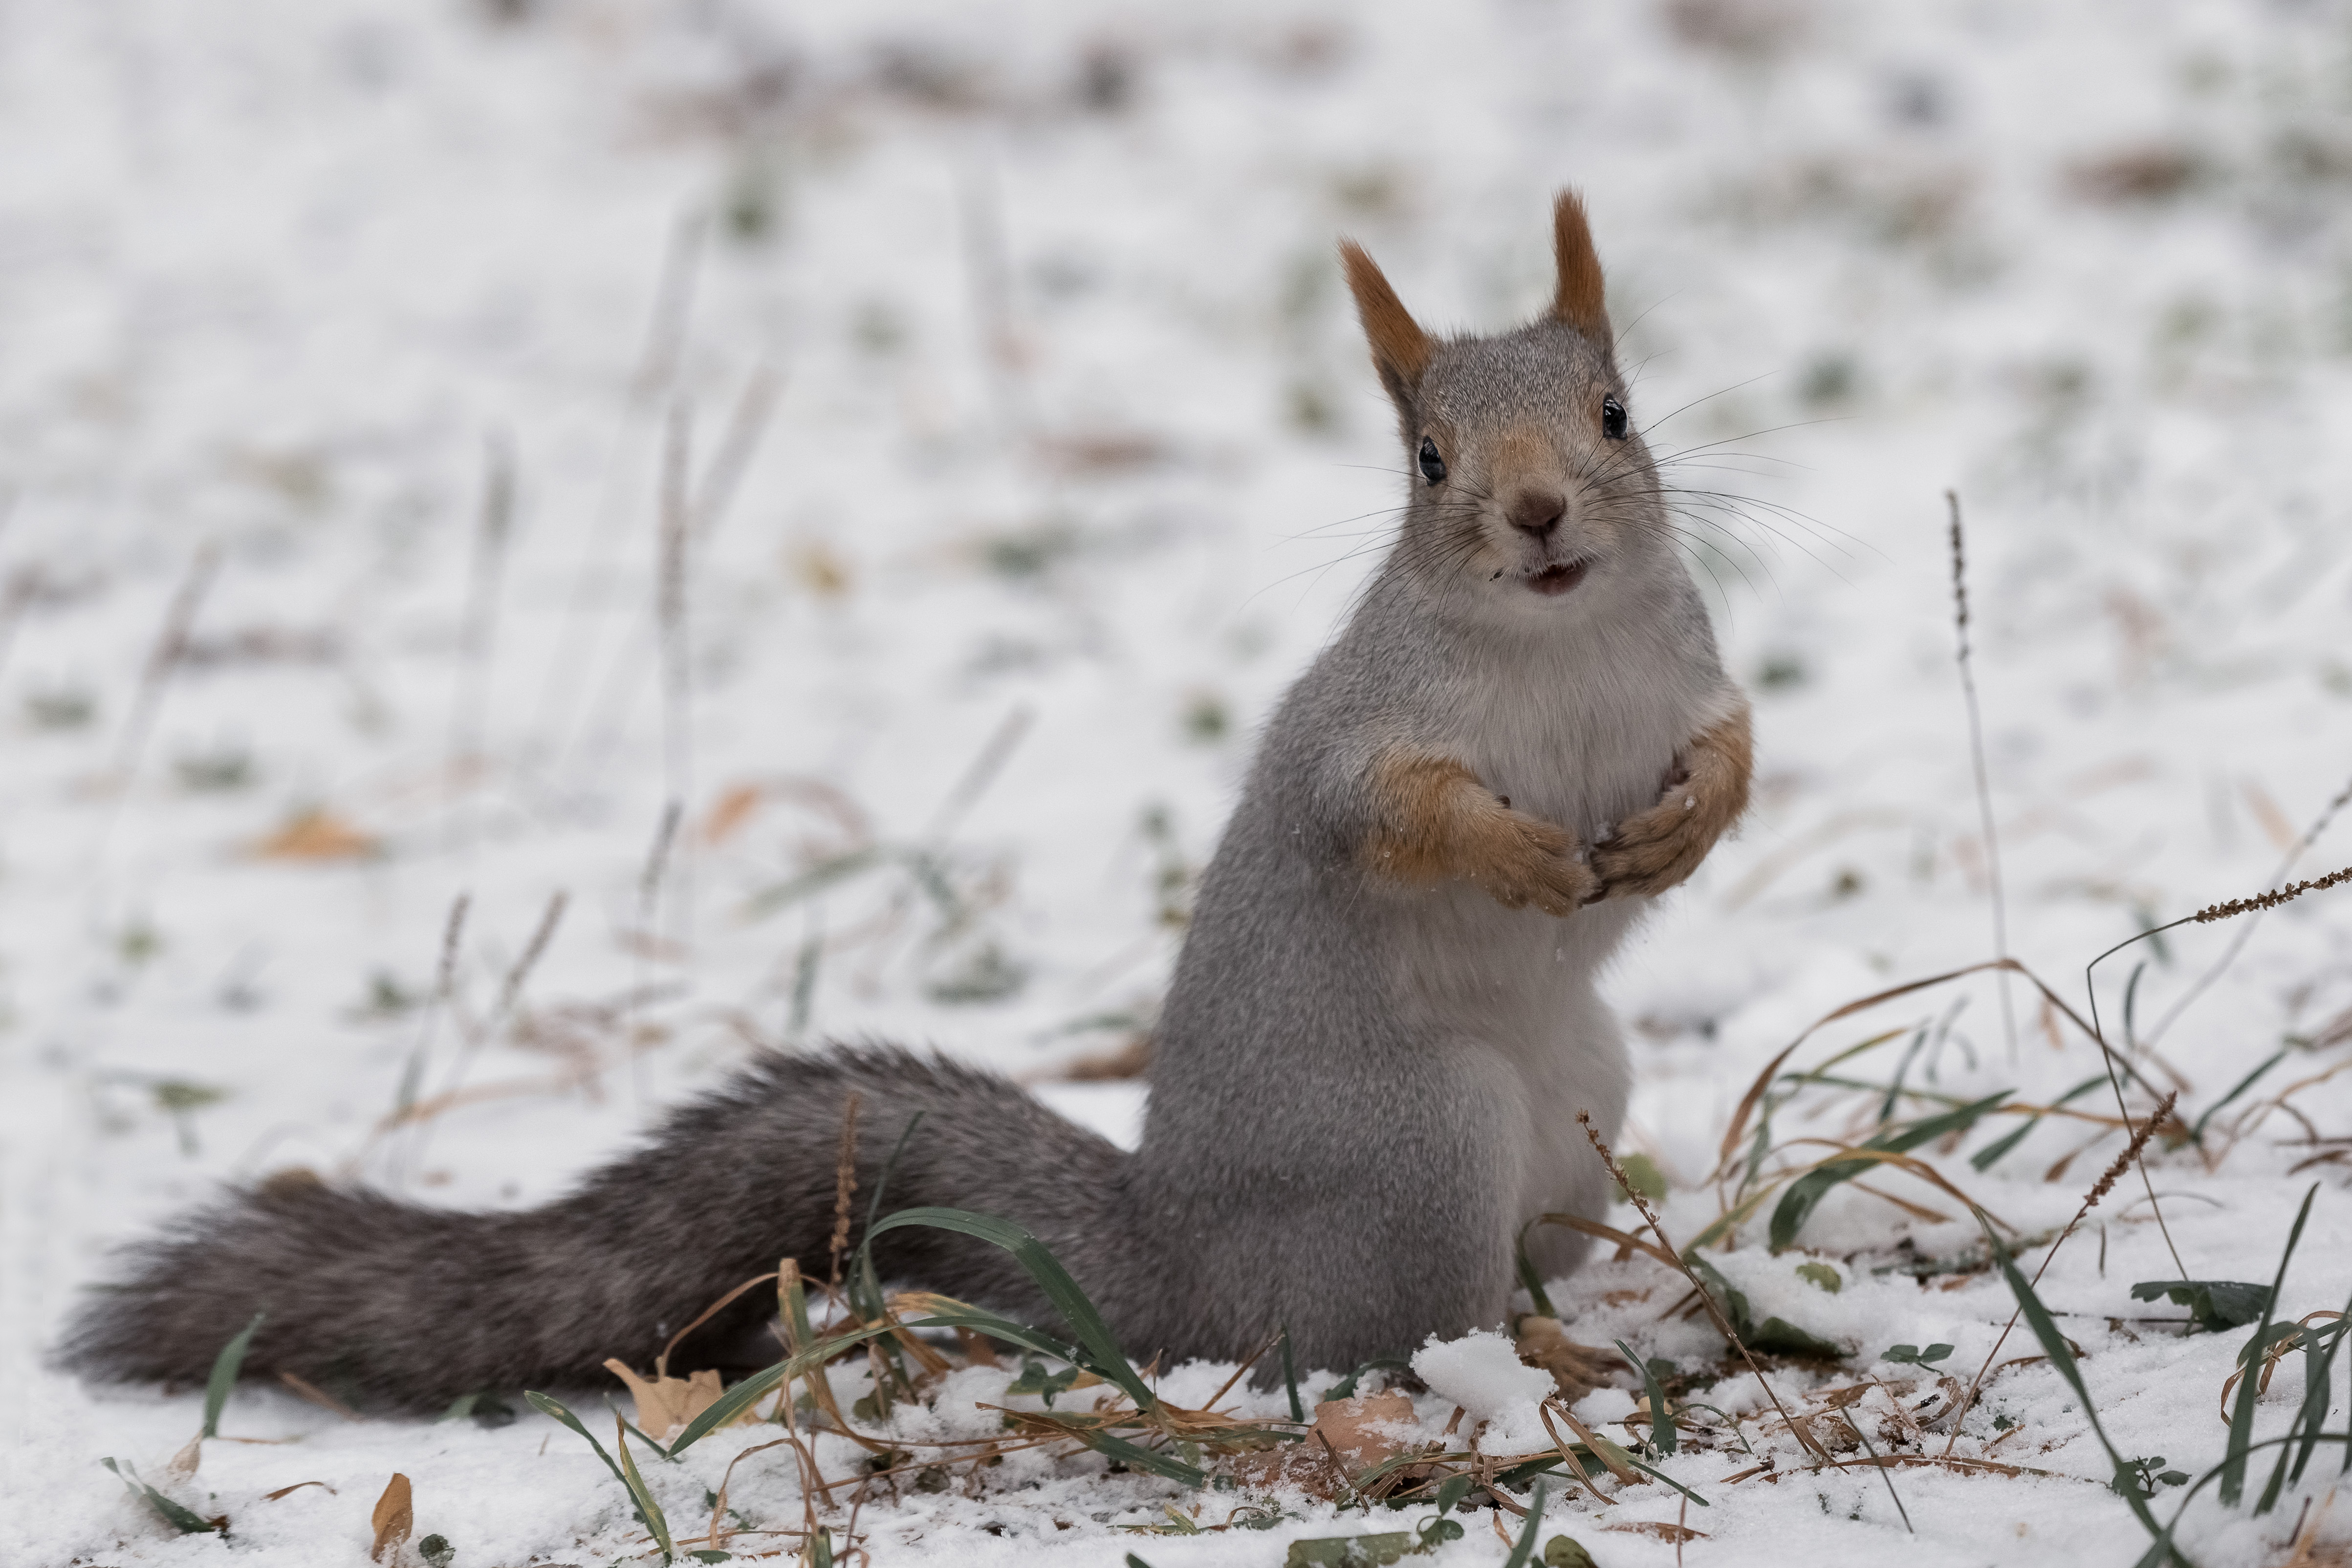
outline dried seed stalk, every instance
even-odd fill
[[[862,1093],[852,1090],[845,1101],[836,1171],[836,1194],[835,1225],[829,1244],[832,1288],[838,1292],[842,1279],[842,1258],[848,1243],[851,1225],[852,1198],[856,1187],[855,1166],[857,1119],[862,1101]]]
[[[2294,900],[2307,892],[2325,890],[2352,880],[2352,866],[2319,878],[2287,885],[2247,899],[2229,900],[2208,907],[2187,918],[2188,922],[2209,923],[2259,910],[2266,910]]]
[[[1587,1111],[1579,1110],[1577,1120],[1618,1188],[1627,1194],[1666,1253],[1672,1256],[1720,1332],[1738,1350],[1775,1409],[1807,1449],[1826,1463],[1830,1456],[1795,1422],[1740,1336],[1692,1269],[1681,1258],[1646,1200],[1623,1170]]]

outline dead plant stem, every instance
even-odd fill
[[[1619,1189],[1627,1194],[1666,1253],[1693,1287],[1709,1316],[1727,1341],[1738,1350],[1775,1409],[1803,1447],[1825,1461],[1829,1457],[1803,1428],[1797,1425],[1738,1333],[1696,1276],[1672,1244],[1646,1200],[1622,1168],[1587,1111],[1579,1110],[1577,1120]]]
[[[2006,910],[1997,826],[1991,801],[1979,700],[1973,677],[1965,563],[1965,542],[1960,501],[1956,489],[1948,489],[1958,667],[1968,716],[1971,759],[1988,869],[1995,954],[2000,959],[2010,958],[2006,931]],[[2018,1033],[2008,978],[2004,971],[1998,981],[2007,1048],[2012,1064],[2018,1060]]]

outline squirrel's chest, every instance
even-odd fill
[[[1654,803],[1679,747],[1692,734],[1699,697],[1674,670],[1531,660],[1515,667],[1480,671],[1477,679],[1465,680],[1447,706],[1448,741],[1487,786],[1519,808],[1574,831],[1589,843],[1611,824]]]

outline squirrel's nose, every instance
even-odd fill
[[[1522,491],[1512,501],[1507,514],[1511,525],[1537,538],[1545,537],[1557,527],[1564,515],[1567,504],[1564,497],[1557,491],[1538,489]]]

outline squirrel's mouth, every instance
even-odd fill
[[[1536,593],[1548,596],[1564,595],[1578,586],[1586,575],[1588,563],[1580,559],[1573,562],[1548,566],[1528,574],[1525,579],[1528,587]]]

